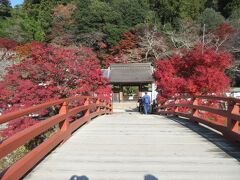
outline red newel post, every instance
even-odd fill
[[[228,113],[227,124],[227,128],[228,134],[233,132],[237,132],[238,134],[238,128],[239,122],[236,120],[232,119],[232,115],[231,117],[232,113],[234,115],[240,115],[239,110],[239,105],[234,102],[234,100],[230,100],[229,102],[228,100]]]
[[[178,104],[179,100],[177,97],[174,97],[174,105],[173,103],[174,115],[177,116],[179,115],[175,114],[179,112],[179,107],[175,104]]]
[[[99,113],[100,111],[100,99],[98,98],[96,102],[97,107],[96,112]]]
[[[109,108],[109,111],[111,115],[113,111],[112,107],[112,103],[110,101],[109,106],[110,110]]]
[[[106,108],[107,114],[110,114],[111,112],[110,107],[111,109],[111,103],[109,102],[107,102]]]
[[[198,109],[195,109],[197,108],[193,106],[198,106],[199,104],[199,99],[195,97],[192,97],[192,111],[190,119],[192,119],[194,123],[199,124],[198,120],[197,122],[196,119],[194,121],[194,117],[198,117],[197,118],[199,117],[199,113]]]
[[[102,100],[102,104],[101,108],[102,114],[105,114],[105,107],[106,103],[105,105],[105,100]]]
[[[61,131],[66,131],[68,129],[69,125],[69,121],[68,117],[66,117],[66,119],[62,122],[61,122],[59,126]],[[65,102],[61,105],[63,106],[60,108],[59,114],[66,114],[67,115],[68,113],[68,104],[69,103]]]
[[[90,103],[90,99],[88,98],[87,97],[84,103],[84,106],[88,106],[88,108],[85,112],[84,117],[87,118],[87,121],[90,121],[90,106],[89,108]]]

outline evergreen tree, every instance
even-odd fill
[[[24,12],[21,7],[19,7],[12,10],[12,17],[10,17],[4,20],[0,24],[0,37],[7,37],[16,41],[20,43],[24,43],[34,41],[43,41],[45,35],[43,30],[39,22],[34,19],[35,18],[30,17],[25,13]]]
[[[236,9],[235,9],[230,16],[229,19],[228,19],[230,23],[236,30],[240,30],[240,20],[239,22],[240,16],[240,8]]]
[[[181,19],[186,20],[193,20],[197,18],[200,15],[204,8],[204,0],[152,0],[148,1],[150,2],[151,9],[155,11],[158,17],[163,25],[170,23],[172,25],[176,27],[178,27],[179,24]]]
[[[12,16],[11,15],[11,5],[9,0],[0,0],[0,18],[4,18]]]
[[[212,30],[219,26],[221,24],[225,22],[225,18],[222,16],[220,12],[216,12],[215,10],[211,8],[208,8],[204,10],[204,11],[199,18],[199,23],[200,21],[201,25],[205,25],[204,24],[206,25],[206,29],[210,30],[210,29]]]
[[[151,14],[149,3],[145,0],[112,0],[112,2],[111,3],[113,8],[120,14],[124,25],[128,27],[133,27],[137,25],[145,22],[148,14]]]
[[[160,19],[161,23],[162,24],[166,24],[168,23],[173,24],[177,24],[179,19],[179,0],[150,0],[150,6],[152,10],[154,10],[158,18]]]
[[[240,8],[240,1],[238,0],[219,0],[218,4],[219,6],[219,10],[223,15],[224,16],[227,18],[228,17],[232,14],[233,11],[239,8]]]
[[[179,3],[180,1],[179,7],[180,13],[179,11],[180,15],[180,18],[184,20],[188,20],[190,19],[194,20],[195,19],[201,14],[204,9],[204,0],[180,0]]]
[[[152,19],[149,5],[146,0],[86,0],[78,0],[77,3],[77,8],[75,14],[76,21],[76,25],[78,29],[78,36],[82,33],[91,33],[95,32],[99,33],[103,33],[105,34],[104,38],[109,45],[114,45],[120,40],[120,36],[124,31],[128,31],[132,28],[137,25],[142,24]]]
[[[60,0],[25,0],[23,4],[23,10],[27,13],[28,17],[30,17],[35,20],[39,22],[43,29],[45,34],[50,34],[51,30],[52,21],[53,19],[52,15],[53,9],[56,5],[57,4],[63,2]]]
[[[219,0],[206,0],[205,5],[206,8],[211,8],[215,10],[216,12],[218,9],[219,4],[218,6],[219,3]]]

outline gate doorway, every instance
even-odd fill
[[[123,86],[123,101],[136,101],[134,102],[138,101],[139,95],[139,86]]]
[[[148,92],[151,98],[151,100],[153,99],[152,88],[153,85],[150,83],[141,83],[137,84],[131,83],[133,84],[118,84],[112,85],[113,95],[113,102],[133,102],[137,103],[140,96],[141,98],[144,94],[144,92]]]

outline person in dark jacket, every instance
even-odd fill
[[[142,97],[139,97],[138,102],[139,103],[138,110],[139,112],[143,112],[143,108]]]
[[[150,103],[151,105],[151,100],[149,95],[148,95],[146,91],[145,94],[142,98],[142,102],[144,107],[144,114],[147,114],[149,109]]]

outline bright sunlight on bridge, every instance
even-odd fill
[[[122,179],[134,179],[138,180],[151,175],[159,179],[238,179],[240,176],[240,167],[239,163],[240,157],[240,148],[235,147],[225,140],[219,135],[211,131],[204,127],[198,126],[186,120],[178,118],[169,118],[157,115],[144,115],[136,113],[118,113],[111,115],[98,117],[76,132],[67,142],[56,149],[39,164],[25,179],[73,179],[77,177],[80,179],[86,177],[89,179]]]

